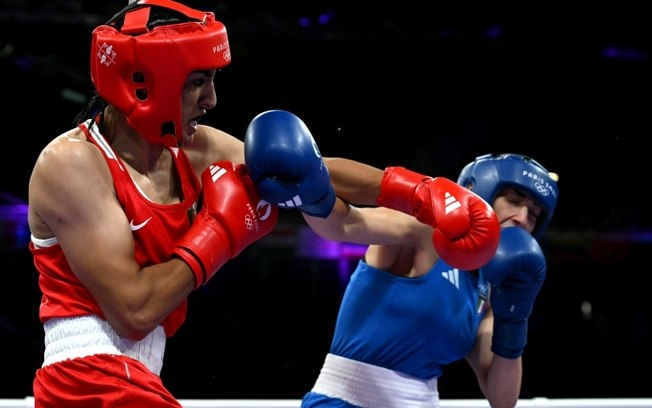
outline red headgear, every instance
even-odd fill
[[[140,0],[125,9],[106,24],[96,28],[92,35],[91,62],[91,77],[100,97],[117,108],[126,115],[128,123],[150,142],[170,146],[177,146],[182,139],[183,127],[181,108],[181,94],[185,80],[193,71],[218,69],[228,65],[232,61],[225,26],[217,20],[212,12],[202,12],[169,0]],[[189,21],[157,26],[151,29],[147,26],[152,6],[166,8],[186,17]],[[110,22],[124,15],[124,23],[119,30]]]

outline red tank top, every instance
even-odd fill
[[[109,167],[117,197],[127,217],[130,221],[134,239],[136,260],[141,268],[169,260],[174,245],[188,230],[195,211],[201,185],[188,159],[182,149],[170,148],[176,169],[183,187],[183,198],[180,203],[168,205],[157,204],[144,197],[133,181],[121,159],[116,155],[97,127],[93,125],[89,130],[88,121],[80,126],[90,141],[100,149]],[[39,273],[39,285],[42,295],[39,316],[42,323],[54,317],[67,317],[94,314],[104,318],[102,311],[90,292],[83,286],[72,271],[59,244],[37,248],[31,241],[29,247],[33,255],[34,264]],[[188,300],[184,300],[179,306],[166,317],[162,324],[168,336],[172,336],[185,321]]]

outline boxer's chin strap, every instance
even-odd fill
[[[143,7],[130,11],[125,14],[124,21],[121,32],[128,35],[139,35],[147,32],[147,23],[149,19],[151,7]]]

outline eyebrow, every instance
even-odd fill
[[[528,195],[528,194],[524,192],[519,189],[511,187],[508,187],[507,190],[510,190],[514,192],[522,197],[527,197]]]
[[[199,70],[191,72],[194,74],[202,74],[206,76],[211,76],[211,70]]]
[[[505,194],[507,192],[512,192],[518,195],[523,198],[530,196],[525,192],[524,192],[517,188],[513,187],[505,187],[503,190],[503,194]]]
[[[522,198],[528,198],[532,200],[533,204],[542,210],[544,209],[544,206],[530,194],[521,190],[517,188],[511,187],[506,187],[505,190],[511,190]]]

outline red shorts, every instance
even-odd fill
[[[35,408],[55,408],[65,407],[69,408],[166,407],[182,408],[181,405],[162,384],[160,377],[150,371],[145,365],[127,356],[99,354],[62,361],[37,369],[33,385]]]

